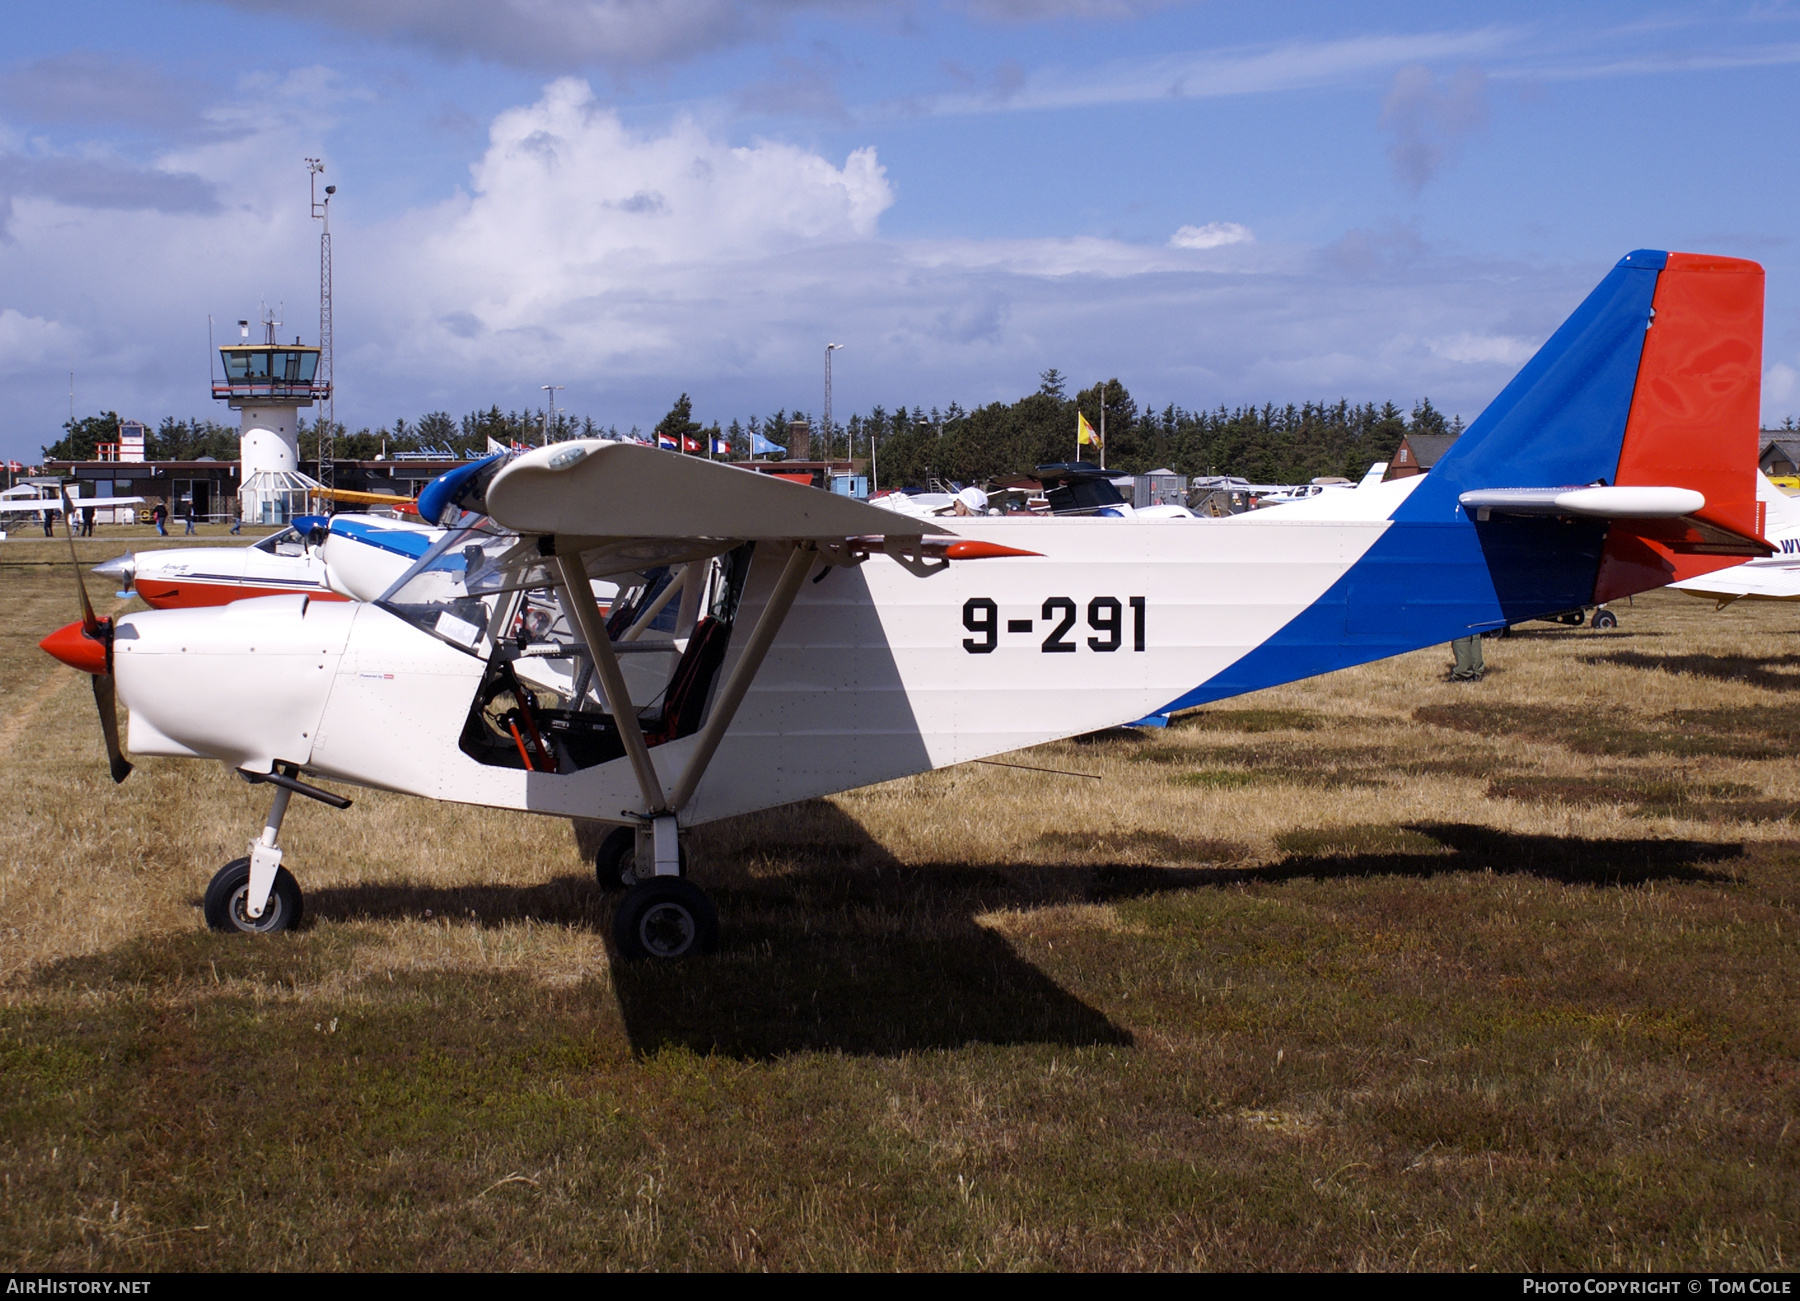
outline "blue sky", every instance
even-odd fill
[[[355,429],[436,408],[537,406],[543,384],[562,384],[561,405],[623,427],[652,424],[684,389],[707,421],[819,403],[822,348],[835,340],[836,410],[1016,398],[1050,365],[1082,383],[1113,374],[1153,406],[1423,396],[1471,418],[1621,253],[1643,246],[1751,256],[1768,268],[1764,417],[1800,414],[1799,7],[1766,4],[1558,5],[1143,3],[1138,0],[993,0],[900,4],[774,0],[70,0],[10,11],[0,79],[0,454],[25,459],[66,419],[71,369],[79,412],[230,417],[206,397],[207,314],[227,323],[277,305],[288,335],[316,336],[317,228],[307,215],[305,156],[321,156],[335,185],[339,416]]]

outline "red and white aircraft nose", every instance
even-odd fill
[[[85,632],[83,621],[78,620],[51,633],[39,642],[40,648],[58,660],[81,671],[101,677],[108,673],[106,644],[97,637],[91,637]]]

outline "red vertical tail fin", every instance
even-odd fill
[[[1757,500],[1764,279],[1762,266],[1747,260],[1670,252],[1659,278],[1614,483],[1692,488],[1706,496],[1706,506],[1683,520],[1613,524],[1605,546],[1594,592],[1596,602],[1720,569],[1774,550],[1763,538],[1764,516]]]

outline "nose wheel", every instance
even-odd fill
[[[248,910],[250,887],[251,859],[244,857],[229,862],[215,874],[204,895],[203,910],[208,927],[216,931],[239,934],[269,934],[289,930],[298,925],[303,915],[303,897],[295,877],[284,867],[277,868],[272,888],[260,917],[251,917]]]
[[[716,950],[718,941],[718,915],[707,894],[682,877],[652,877],[632,887],[622,898],[614,915],[613,934],[618,951],[629,960],[671,959],[708,954]]]

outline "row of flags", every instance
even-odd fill
[[[706,441],[688,436],[677,439],[674,435],[658,434],[656,438],[656,445],[665,450],[675,450],[693,454],[700,454],[708,450]],[[730,447],[728,439],[711,439],[711,455],[729,455]],[[649,441],[646,437],[638,441]]]
[[[715,456],[727,456],[731,454],[730,440],[722,437],[705,440],[685,435],[680,437],[667,434],[640,434],[634,436],[634,441],[647,445],[653,444],[664,450],[678,451],[696,455],[709,453]],[[752,456],[784,454],[786,449],[753,431],[750,435]],[[489,436],[486,447],[487,454],[527,451],[530,445],[515,441],[505,445]]]

